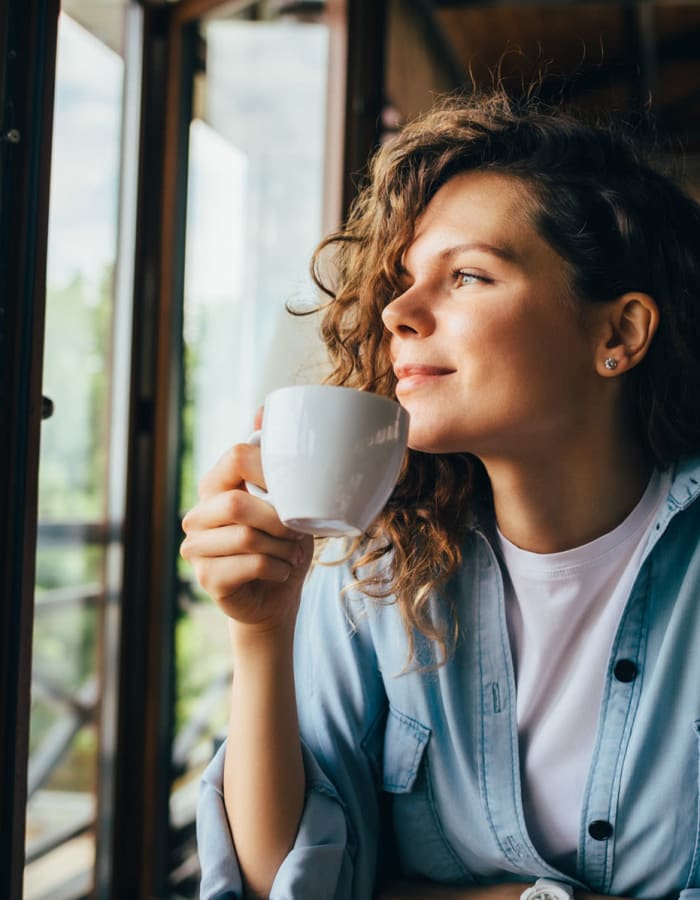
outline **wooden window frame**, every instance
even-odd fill
[[[4,0],[0,5],[0,291],[0,572],[0,824],[0,895],[11,900],[22,896],[29,719],[39,447],[41,416],[41,381],[45,304],[49,185],[57,29],[59,0],[37,0],[27,6],[25,0]]]

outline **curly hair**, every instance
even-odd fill
[[[413,238],[416,222],[440,187],[457,174],[478,170],[510,175],[528,187],[534,203],[533,225],[567,264],[576,302],[605,302],[632,290],[653,295],[660,310],[660,326],[646,358],[626,376],[627,400],[642,444],[660,467],[700,447],[700,207],[667,176],[653,168],[624,129],[608,124],[588,124],[557,108],[548,107],[534,99],[516,100],[496,89],[489,94],[446,98],[426,115],[410,124],[371,160],[367,182],[358,195],[343,228],[322,241],[311,263],[314,280],[327,296],[321,330],[333,366],[328,382],[394,396],[395,383],[381,313],[400,291],[400,263]],[[412,653],[416,631],[437,642],[445,659],[458,633],[454,614],[435,620],[430,594],[459,568],[464,537],[476,512],[490,507],[490,485],[483,465],[471,453],[430,454],[409,450],[396,489],[379,519],[363,539],[354,571],[363,592],[374,598],[395,597],[408,632]],[[363,568],[387,556],[388,566]],[[323,270],[331,253],[332,273]]]

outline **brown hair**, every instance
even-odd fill
[[[413,236],[416,221],[442,184],[456,174],[474,169],[513,175],[531,188],[535,203],[534,226],[569,265],[574,293],[581,302],[607,301],[633,289],[653,295],[660,309],[660,326],[645,360],[626,376],[629,404],[640,435],[651,457],[661,466],[700,447],[700,315],[700,207],[668,179],[646,163],[630,137],[617,127],[590,124],[533,100],[517,101],[498,90],[486,95],[446,99],[381,149],[371,162],[367,184],[360,192],[343,228],[323,241],[313,257],[314,280],[329,297],[321,328],[334,367],[328,381],[393,396],[395,384],[381,312],[399,291],[400,261]],[[455,617],[434,621],[428,595],[454,572],[461,562],[461,546],[476,507],[490,504],[490,488],[483,465],[471,454],[433,455],[410,450],[391,500],[362,543],[365,553],[354,566],[361,588],[372,597],[396,597],[413,648],[414,628],[438,642],[445,656],[457,634]],[[362,567],[388,556],[388,574]],[[332,278],[322,272],[330,249],[332,253]]]

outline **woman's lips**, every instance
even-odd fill
[[[404,393],[418,387],[435,383],[439,379],[448,375],[453,374],[454,370],[442,367],[420,364],[404,364],[395,367],[395,372],[397,379],[396,393]]]

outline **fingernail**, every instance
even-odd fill
[[[305,552],[303,546],[296,546],[294,556],[295,563],[297,566],[303,564],[305,557]]]

